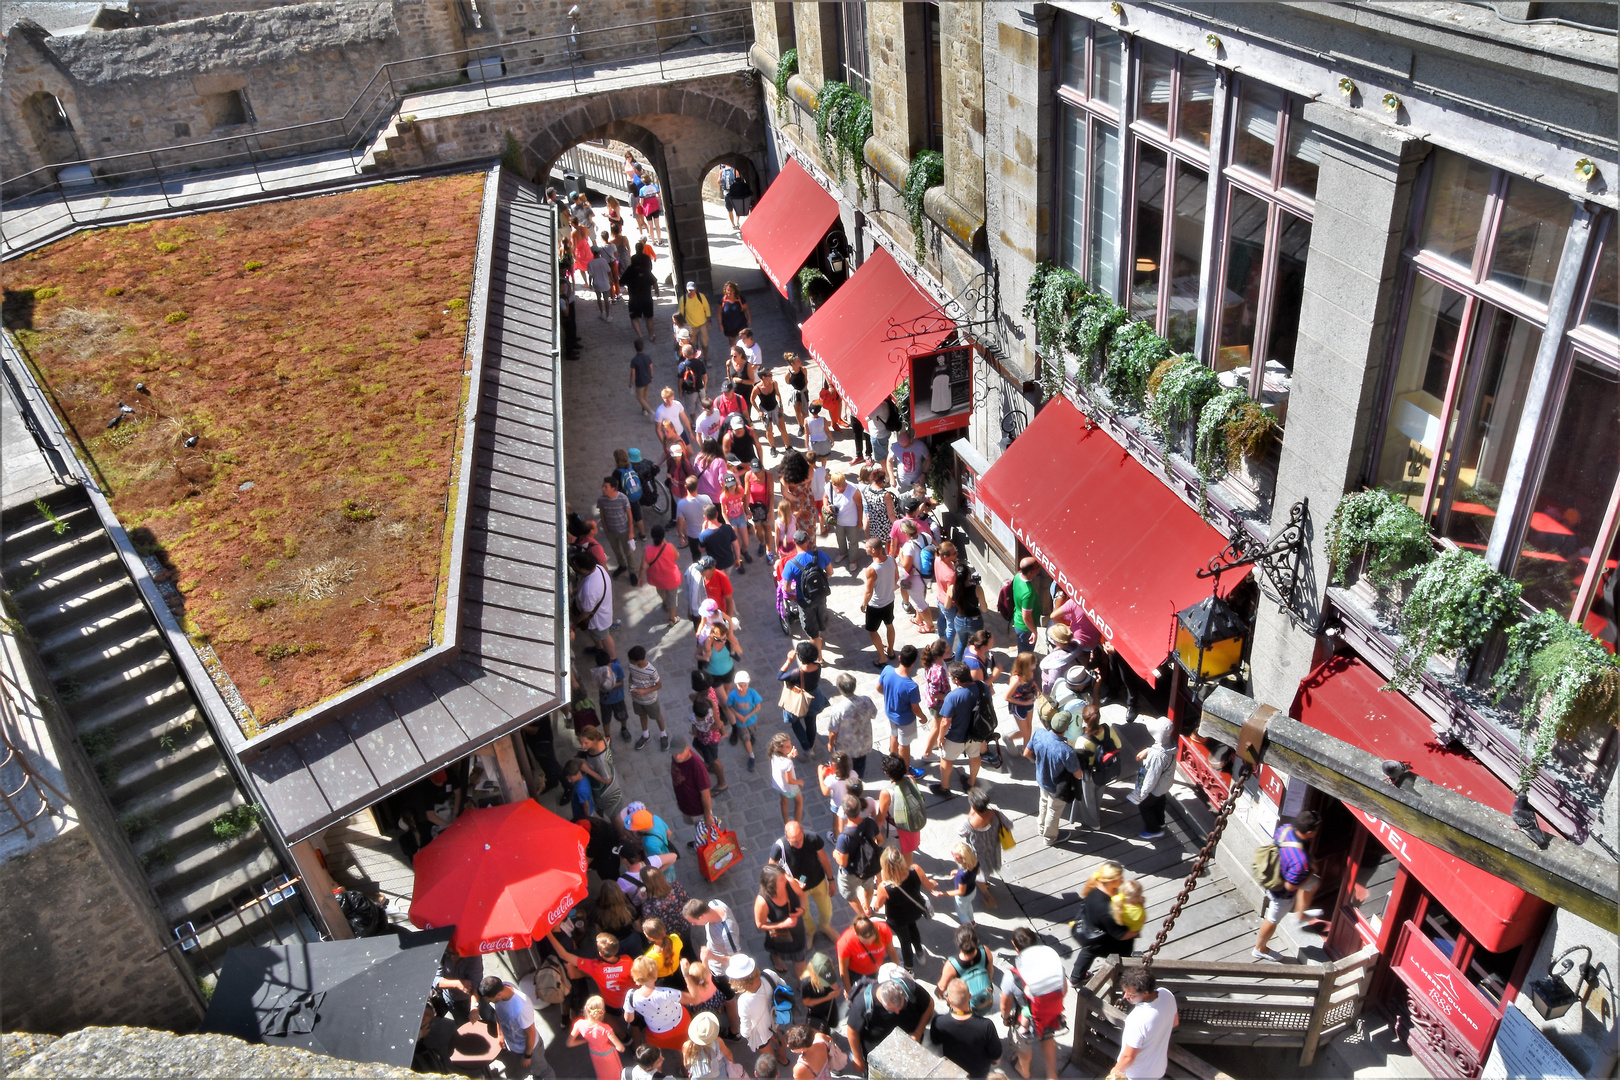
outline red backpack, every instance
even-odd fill
[[[1015,615],[1013,593],[1014,589],[1013,580],[1009,579],[1003,586],[998,595],[996,603],[996,610],[999,615],[1010,622]]]

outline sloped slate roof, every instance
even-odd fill
[[[558,581],[563,512],[557,358],[555,213],[531,186],[508,175],[501,180],[497,198],[471,501],[466,524],[459,658],[341,713],[321,727],[250,758],[249,747],[241,758],[275,824],[290,843],[306,838],[561,705],[567,685],[566,581]]]

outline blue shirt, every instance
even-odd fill
[[[809,566],[809,560],[813,559],[820,564],[824,570],[830,566],[831,560],[829,555],[824,551],[818,550],[813,552],[802,552],[788,563],[783,572],[783,582],[794,582],[792,595],[797,595],[797,582],[804,569]],[[826,597],[821,597],[823,603]]]
[[[605,705],[623,702],[625,693],[625,675],[623,669],[618,660],[610,661],[609,669],[615,680],[613,688],[602,692],[601,703]]]
[[[595,813],[595,808],[589,778],[582,774],[573,784],[569,790],[573,820],[577,820]]]
[[[738,716],[738,723],[744,726],[751,726],[757,719],[757,708],[762,704],[762,696],[750,686],[746,694],[741,694],[734,688],[727,694],[727,702],[729,706]]]
[[[1037,783],[1042,790],[1050,794],[1056,792],[1059,778],[1066,773],[1071,775],[1080,769],[1080,761],[1073,749],[1059,736],[1044,726],[1036,726],[1028,745],[1035,758]]]
[[[883,695],[886,713],[891,723],[903,726],[914,724],[917,719],[912,707],[920,705],[920,693],[916,684],[910,677],[902,675],[893,665],[885,666],[880,677],[880,685]]]
[[[669,853],[672,849],[673,840],[668,824],[660,817],[654,815],[652,828],[643,833],[637,834],[641,840],[646,854],[650,856]]]
[[[978,692],[975,684],[956,688],[947,694],[940,706],[939,712],[948,722],[946,737],[947,741],[958,743],[966,743],[971,726],[974,707]]]
[[[1296,835],[1292,825],[1285,824],[1278,827],[1274,834],[1274,839],[1279,849],[1279,871],[1284,881],[1290,884],[1298,885],[1307,879],[1309,871],[1309,860],[1302,841]]]

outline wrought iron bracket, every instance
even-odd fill
[[[1198,578],[1220,578],[1220,574],[1249,565],[1257,566],[1265,575],[1279,599],[1290,610],[1294,609],[1298,594],[1299,565],[1305,546],[1305,527],[1309,499],[1302,499],[1292,506],[1287,524],[1260,551],[1244,554],[1247,537],[1241,534],[1209,561],[1207,568],[1198,571]]]
[[[902,321],[888,320],[885,341],[905,341],[955,330],[972,333],[975,339],[995,339],[1001,316],[999,281],[999,267],[991,266],[967,283],[960,292],[943,303],[934,303],[933,310],[912,319]]]

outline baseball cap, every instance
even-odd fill
[[[719,605],[714,599],[710,598],[703,601],[700,607],[700,614],[704,617],[712,617],[718,613],[719,609]]]
[[[632,817],[630,823],[631,831],[639,832],[651,829],[654,823],[653,814],[648,810],[644,809],[636,812]]]
[[[736,685],[749,685],[752,679],[746,670],[742,670],[735,673],[733,680]]]
[[[740,429],[745,426],[745,422],[743,418],[740,414],[734,413],[729,418],[729,425],[733,428]]]
[[[802,547],[808,544],[809,537],[806,531],[802,530],[796,530],[792,538],[795,544]]]
[[[712,556],[705,555],[697,561],[697,565],[700,569],[705,570],[714,569],[716,565],[715,561]]]
[[[696,287],[695,281],[686,281],[685,287],[687,291],[695,291]]]
[[[627,452],[627,457],[630,462],[640,462],[642,459],[640,450],[636,447],[630,447]]]
[[[728,488],[737,486],[737,478],[731,474],[726,474],[723,479],[723,486]]]
[[[670,747],[672,754],[680,754],[690,749],[691,744],[689,738],[683,735],[677,735],[671,736],[671,745]]]
[[[753,975],[756,969],[756,964],[752,957],[739,953],[731,956],[726,965],[726,977],[730,980],[744,980]]]
[[[668,451],[671,457],[680,457],[684,456],[684,448],[678,442],[669,447]]]

